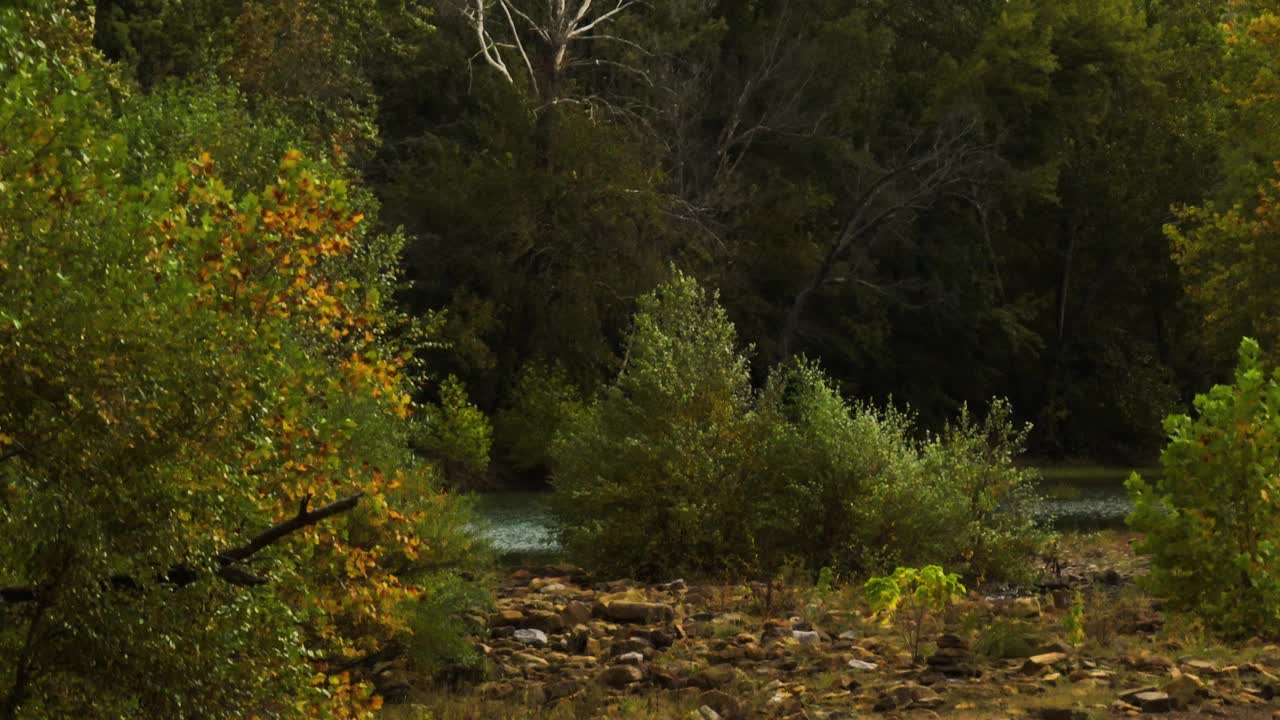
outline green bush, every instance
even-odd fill
[[[615,381],[593,402],[568,418],[552,447],[555,494],[552,507],[558,518],[560,540],[570,553],[596,567],[635,575],[660,576],[676,570],[717,571],[742,565],[755,555],[746,509],[758,490],[761,473],[751,467],[759,440],[746,359],[737,351],[735,330],[715,300],[691,278],[677,273],[673,281],[641,299],[626,344],[626,363]]]
[[[1015,427],[1008,402],[996,399],[984,420],[976,422],[966,408],[939,434],[918,442],[912,417],[895,409],[847,403],[815,364],[803,361],[774,369],[759,402],[761,419],[770,427],[766,448],[769,482],[756,527],[776,545],[813,561],[865,573],[878,572],[897,566],[942,563],[974,578],[1025,579],[1032,567],[1028,561],[1046,537],[1033,521],[1035,471],[1017,468],[1012,461],[1021,451],[1029,429]]]
[[[1222,631],[1233,635],[1272,634],[1280,630],[1280,558],[1275,539],[1280,533],[1280,389],[1280,372],[1266,372],[1256,340],[1244,339],[1239,350],[1239,363],[1232,385],[1218,385],[1194,399],[1196,416],[1172,415],[1164,421],[1169,441],[1161,456],[1163,475],[1152,484],[1135,473],[1127,484],[1136,507],[1127,522],[1146,535],[1138,550],[1151,556],[1150,587],[1178,607],[1195,612]]]
[[[418,444],[425,455],[442,467],[446,476],[452,484],[456,485],[485,470],[488,466],[492,441],[492,428],[486,415],[468,399],[464,385],[455,376],[449,375],[440,385],[438,403],[426,406],[419,424],[420,430]]]
[[[881,572],[899,565],[945,564],[974,577],[1010,579],[1024,577],[1041,535],[1029,513],[1033,475],[1012,465],[1027,431],[1014,428],[1008,403],[996,402],[981,424],[964,412],[940,434],[919,441],[912,418],[903,412],[846,402],[816,364],[802,359],[775,368],[761,391],[752,391],[745,356],[736,349],[734,328],[714,299],[691,279],[677,273],[674,280],[643,299],[626,344],[627,365],[600,398],[571,414],[553,446],[552,458],[561,538],[569,552],[603,569],[646,575],[662,575],[677,571],[771,573],[797,560],[812,571],[824,566],[857,574]]]
[[[922,639],[931,627],[940,625],[940,615],[956,600],[962,598],[966,590],[955,573],[945,573],[940,566],[932,565],[921,568],[898,567],[892,575],[869,578],[864,587],[872,612],[886,614],[911,650],[913,662],[920,660]]]
[[[525,472],[548,468],[551,464],[550,449],[555,435],[566,419],[579,411],[583,402],[581,394],[562,367],[533,360],[522,368],[513,391],[510,406],[501,411],[494,420],[495,439],[503,458],[515,470]]]

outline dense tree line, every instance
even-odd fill
[[[558,466],[562,538],[628,572],[769,570],[795,557],[865,573],[899,562],[946,562],[975,577],[1011,577],[1039,538],[1026,510],[1032,478],[1012,460],[1026,442],[1040,454],[1143,455],[1161,442],[1160,419],[1225,371],[1244,334],[1238,383],[1200,400],[1207,427],[1268,414],[1276,394],[1260,369],[1280,353],[1280,13],[1263,0],[19,0],[0,6],[0,716],[371,716],[380,702],[371,670],[393,654],[425,673],[474,660],[460,618],[484,599],[472,574],[484,558],[465,503],[445,489],[496,468],[536,477]],[[1168,487],[1134,483],[1146,506],[1139,519],[1177,548],[1202,543],[1204,527],[1162,521],[1159,492],[1195,507],[1196,451],[1214,438],[1175,419]],[[1259,478],[1268,449],[1248,421],[1214,436]],[[615,512],[651,491],[663,498],[640,515]],[[961,410],[1003,395],[981,422]],[[1243,550],[1222,577],[1263,561]],[[1219,609],[1177,578],[1188,604]],[[821,516],[819,542],[794,530]],[[741,526],[707,523],[747,508]],[[746,482],[760,489],[752,503],[738,502]]]
[[[1004,394],[1037,427],[1033,445],[1045,453],[1103,454],[1152,450],[1161,416],[1226,367],[1234,341],[1203,342],[1200,308],[1188,300],[1179,270],[1162,227],[1196,225],[1198,216],[1172,207],[1245,198],[1269,171],[1269,148],[1241,146],[1269,116],[1222,88],[1255,81],[1266,59],[1231,42],[1233,36],[1264,44],[1267,30],[1247,31],[1263,4],[1199,0],[960,1],[682,0],[619,3],[443,0],[439,2],[107,0],[97,6],[97,43],[149,87],[215,76],[232,79],[255,105],[283,113],[356,167],[382,205],[381,223],[406,229],[404,301],[416,311],[447,308],[448,363],[488,412],[519,404],[518,378],[529,363],[560,367],[587,393],[621,363],[621,332],[638,296],[666,277],[671,261],[720,288],[731,317],[755,348],[755,372],[797,352],[821,357],[847,393],[908,403],[933,425],[964,403]],[[520,464],[499,436],[499,457]]]

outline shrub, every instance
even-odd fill
[[[736,351],[736,331],[714,299],[690,277],[677,273],[672,281],[641,299],[626,344],[626,362],[614,383],[595,401],[569,417],[553,445],[554,502],[561,541],[569,552],[597,567],[638,575],[662,575],[676,569],[714,571],[750,560],[754,553],[744,511],[761,476],[749,468],[757,430],[752,411],[752,391],[745,359]]]
[[[1178,607],[1198,613],[1219,630],[1234,635],[1274,633],[1280,630],[1280,557],[1274,539],[1280,531],[1280,385],[1280,373],[1265,371],[1257,342],[1247,338],[1241,342],[1233,385],[1218,385],[1194,399],[1196,416],[1172,415],[1164,421],[1169,440],[1161,456],[1163,475],[1152,484],[1135,473],[1127,483],[1135,505],[1128,524],[1147,534],[1137,549],[1151,556],[1150,587]]]
[[[626,343],[627,361],[618,378],[597,400],[572,411],[552,448],[555,507],[565,548],[587,561],[611,570],[652,575],[676,571],[769,573],[796,561],[814,573],[822,566],[857,574],[883,571],[896,566],[944,563],[974,577],[1019,578],[1027,574],[1033,552],[1042,537],[1027,506],[1034,475],[1013,465],[1027,431],[1014,427],[1008,403],[996,402],[983,422],[974,422],[966,411],[940,434],[919,441],[909,413],[846,402],[816,363],[801,359],[773,368],[762,391],[752,391],[745,357],[735,347],[735,331],[713,297],[679,272],[673,281],[643,299]]]
[[[492,439],[492,428],[486,415],[468,399],[464,385],[454,376],[450,375],[439,385],[439,403],[424,407],[423,417],[419,422],[420,433],[418,441],[423,453],[443,468],[446,477],[455,485],[467,476],[481,472],[488,466]]]
[[[930,626],[938,623],[938,616],[953,602],[963,596],[966,590],[955,573],[945,573],[940,566],[931,565],[920,569],[900,567],[890,576],[874,577],[868,580],[864,587],[871,610],[892,618],[892,622],[902,635],[912,653],[913,662],[919,660],[922,639]]]
[[[494,422],[497,445],[501,448],[502,456],[514,470],[525,472],[548,468],[551,464],[550,450],[554,437],[567,418],[580,411],[583,402],[581,394],[562,367],[535,361],[527,364],[522,368],[511,396],[511,405],[499,413]]]
[[[1029,428],[1016,428],[1008,402],[996,399],[982,422],[975,421],[966,408],[942,432],[919,442],[912,416],[893,408],[847,403],[815,364],[803,360],[774,370],[759,402],[761,419],[769,428],[766,465],[770,478],[755,527],[761,537],[816,564],[827,563],[859,573],[879,572],[901,565],[946,564],[969,577],[1023,580],[1033,569],[1029,560],[1047,536],[1033,520],[1035,471],[1017,468],[1012,461],[1021,452]]]

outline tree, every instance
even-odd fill
[[[1225,166],[1219,201],[1178,207],[1178,223],[1165,225],[1188,293],[1201,309],[1207,344],[1217,355],[1233,345],[1240,336],[1258,337],[1272,358],[1280,341],[1280,294],[1276,290],[1274,270],[1280,258],[1280,142],[1275,141],[1280,134],[1280,82],[1274,69],[1280,64],[1280,14],[1264,3],[1231,2],[1225,28],[1226,58],[1221,85],[1228,112],[1228,133],[1221,138],[1220,157]]]
[[[1247,338],[1241,342],[1233,384],[1217,385],[1194,400],[1195,416],[1172,415],[1164,422],[1169,441],[1161,456],[1162,476],[1150,482],[1134,473],[1127,485],[1136,505],[1127,523],[1145,534],[1138,550],[1152,557],[1150,581],[1152,589],[1182,608],[1198,613],[1223,632],[1239,636],[1268,635],[1280,629],[1280,559],[1272,539],[1280,525],[1280,514],[1275,498],[1280,495],[1280,427],[1280,374],[1264,365],[1258,342]]]
[[[540,0],[536,2],[522,2],[518,0],[470,0],[465,13],[474,30],[479,46],[479,55],[509,83],[514,84],[521,73],[540,110],[568,99],[581,102],[583,98],[570,96],[565,82],[568,71],[576,65],[602,63],[599,58],[578,59],[570,51],[571,46],[619,40],[608,32],[610,23],[635,4],[636,0],[619,0],[611,5],[594,6],[593,0]],[[528,49],[523,38],[528,38]]]
[[[394,286],[393,264],[399,238],[372,234],[346,183],[331,167],[289,152],[260,194],[232,193],[207,153],[135,182],[126,121],[113,115],[113,91],[122,81],[89,47],[89,26],[61,6],[37,2],[35,8],[0,10],[0,235],[0,719],[31,716],[369,716],[379,703],[361,663],[399,640],[411,644],[418,586],[475,552],[474,542],[460,531],[466,518],[407,449],[413,412],[401,321],[386,303]]]

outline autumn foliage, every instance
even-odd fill
[[[0,428],[0,703],[0,717],[366,717],[380,705],[362,661],[396,641],[411,644],[420,587],[473,553],[464,516],[410,451],[414,385],[406,372],[412,327],[387,307],[398,239],[368,232],[361,204],[335,169],[290,151],[281,161],[276,182],[256,193],[237,192],[222,182],[216,158],[197,152],[164,176],[131,182],[132,162],[110,73],[87,49],[86,28],[66,11],[47,17],[15,10],[0,13]],[[264,530],[348,497],[354,508],[301,526],[248,551]],[[32,52],[38,28],[52,52]]]

